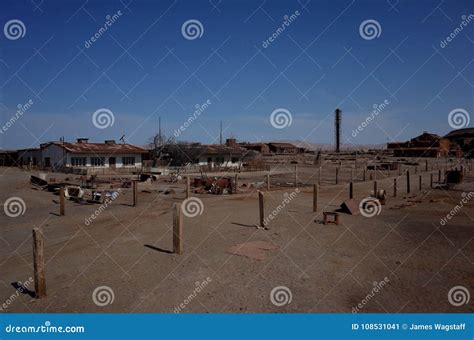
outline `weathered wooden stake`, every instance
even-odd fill
[[[363,181],[366,181],[366,170],[364,167],[363,172]]]
[[[132,200],[132,206],[135,207],[137,203],[137,182],[138,181],[134,180],[132,182]]]
[[[259,191],[258,190],[259,202],[259,225],[261,228],[265,228],[264,219],[264,196],[263,192]]]
[[[410,192],[410,176],[409,171],[408,169],[406,173],[407,181],[407,194],[411,193]]]
[[[181,209],[181,204],[179,204],[175,203],[173,207],[173,252],[176,254],[182,254],[183,252],[183,217]]]
[[[190,182],[190,178],[189,175],[186,179],[186,199],[190,197],[191,195]]]
[[[422,188],[422,177],[423,176],[419,175],[419,189],[421,192]]]
[[[295,183],[295,187],[297,187],[298,178],[297,173],[297,165],[295,165],[294,179]]]
[[[235,177],[235,193],[238,193],[238,174],[236,174]]]
[[[314,184],[313,187],[313,212],[317,212],[318,200],[319,189],[319,185],[318,184]]]
[[[60,215],[63,216],[65,215],[65,191],[64,187],[61,187],[59,193],[60,211]]]
[[[433,173],[431,173],[430,176],[430,188],[433,188]]]
[[[441,181],[441,169],[439,169],[438,172],[438,183],[442,182]]]
[[[33,250],[34,272],[34,279],[36,298],[40,299],[47,296],[46,289],[45,271],[44,269],[45,265],[43,247],[44,246],[43,235],[39,228],[33,228]]]
[[[377,182],[376,179],[373,183],[374,197],[377,198],[378,194],[377,196],[378,185],[377,187]]]
[[[353,199],[353,184],[352,180],[349,184],[349,198],[352,199]]]
[[[321,175],[322,169],[320,165],[319,169],[318,180],[318,184],[321,185]]]
[[[428,166],[429,168],[428,164],[428,160],[426,160],[425,163],[425,170],[427,173],[428,170]]]
[[[335,176],[336,176],[335,179],[335,184],[338,184],[339,167],[338,166],[336,167]]]
[[[397,197],[397,178],[394,178],[394,187],[393,196],[396,197]]]

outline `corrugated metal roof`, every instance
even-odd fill
[[[106,153],[117,154],[128,154],[147,153],[148,151],[139,147],[129,144],[117,144],[95,143],[67,143],[69,142],[59,143],[56,142],[43,146],[46,147],[49,145],[54,144],[59,146],[63,148],[67,151],[71,153],[85,153],[102,154]]]

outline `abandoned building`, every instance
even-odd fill
[[[238,145],[235,139],[227,139],[225,144],[209,144],[209,145],[198,143],[185,143],[169,144],[163,147],[164,160],[174,166],[193,165],[206,166],[210,168],[218,167],[237,168],[242,166],[242,159],[245,154],[246,150]]]
[[[239,146],[249,151],[255,151],[261,154],[267,155],[265,154],[270,154],[270,149],[268,144],[264,143],[239,143]]]
[[[474,154],[474,128],[464,128],[460,129],[454,130],[448,133],[445,137],[451,141],[451,143],[456,144],[460,146],[464,154],[467,158],[472,158]]]
[[[55,171],[60,171],[70,169],[93,168],[109,168],[113,169],[120,168],[141,168],[142,164],[142,157],[148,151],[130,144],[118,144],[113,140],[108,140],[103,143],[89,143],[88,138],[80,138],[74,143],[58,141],[54,141],[41,144],[39,149],[34,149],[18,150],[18,165],[23,166],[37,166],[40,168],[49,168]]]
[[[300,153],[301,149],[296,146],[290,143],[289,143],[272,142],[268,144],[271,153],[280,154],[296,154]]]
[[[387,144],[387,150],[393,152],[394,157],[435,157],[433,158],[453,156],[456,157],[461,157],[462,153],[458,145],[451,145],[450,140],[428,132],[424,132],[424,133],[406,142],[395,142]]]

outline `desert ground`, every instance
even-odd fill
[[[194,217],[183,216],[184,253],[173,254],[173,205],[185,199],[186,181],[170,182],[168,176],[159,177],[157,181],[138,183],[137,206],[131,206],[132,194],[131,188],[122,188],[116,200],[106,206],[90,224],[85,222],[101,205],[66,201],[65,216],[59,216],[59,195],[31,187],[30,177],[39,173],[15,168],[0,168],[0,200],[4,202],[11,197],[21,197],[25,203],[24,213],[16,218],[0,212],[0,304],[3,312],[82,312],[235,313],[331,313],[372,312],[406,313],[417,312],[474,312],[473,302],[456,306],[449,302],[448,295],[452,287],[461,286],[474,293],[474,200],[470,200],[445,223],[441,222],[474,188],[474,171],[466,170],[464,182],[448,190],[430,189],[430,173],[437,182],[438,169],[445,165],[444,161],[431,160],[428,172],[422,162],[416,169],[408,164],[400,171],[379,171],[372,177],[378,180],[378,189],[386,189],[387,198],[378,215],[368,217],[340,212],[340,225],[322,224],[322,211],[336,211],[349,196],[350,169],[342,168],[336,185],[334,163],[323,166],[317,212],[313,212],[313,184],[318,182],[318,166],[299,164],[295,191],[294,164],[272,165],[271,170],[239,173],[239,193],[219,195],[191,193],[203,202],[201,213]],[[39,226],[44,236],[44,250],[47,297],[35,299],[34,284],[25,284],[33,275],[32,230]],[[260,252],[264,255],[259,259],[228,253],[229,248],[250,241],[264,241],[276,247]],[[354,198],[357,202],[370,195],[373,185],[368,172],[363,182],[362,167],[353,168]],[[290,202],[277,212],[265,229],[259,229],[259,205],[257,188],[264,193],[265,215],[269,215],[291,196]],[[107,286],[114,296],[102,306],[93,300],[94,290]],[[275,287],[286,287],[286,301],[280,305],[271,299],[271,292]],[[59,181],[67,177],[77,179],[78,175],[54,173],[49,175]],[[411,193],[406,194],[406,169],[411,174]],[[270,191],[263,183],[268,172],[272,175]],[[394,177],[398,182],[398,197],[393,197]],[[211,176],[235,175],[216,173]],[[17,286],[24,286],[19,295]],[[418,183],[422,175],[421,191]]]

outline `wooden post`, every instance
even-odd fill
[[[264,197],[263,192],[259,191],[258,190],[259,204],[259,224],[260,228],[265,228],[264,219]]]
[[[319,169],[318,180],[318,185],[321,185],[321,174],[322,170],[320,165]]]
[[[377,178],[377,166],[378,165],[374,164],[374,172],[373,170],[374,180],[378,179]]]
[[[65,188],[63,187],[61,187],[59,192],[60,212],[60,216],[64,216],[65,214]]]
[[[266,182],[267,186],[267,191],[270,191],[270,174],[267,174],[266,178],[267,177],[266,181],[267,183]]]
[[[189,175],[186,179],[186,199],[190,197],[191,195],[190,182],[190,178]]]
[[[430,188],[433,188],[433,173],[431,173],[430,176]]]
[[[378,195],[377,194],[378,189],[377,185],[377,181],[375,180],[373,183],[374,196],[376,199]]]
[[[319,186],[318,184],[314,184],[313,187],[313,212],[317,212],[318,200],[318,196]]]
[[[366,170],[364,167],[363,172],[363,181],[366,181]]]
[[[428,160],[425,160],[425,170],[427,173],[428,169]]]
[[[394,187],[393,196],[396,197],[397,197],[397,178],[394,178]]]
[[[438,183],[442,182],[441,181],[441,169],[439,169],[438,172]]]
[[[136,180],[132,180],[132,206],[135,207],[137,203],[137,182]]]
[[[349,184],[349,198],[352,199],[353,199],[353,184],[352,180]]]
[[[36,298],[40,299],[41,298],[46,297],[46,284],[44,267],[45,265],[43,247],[44,246],[43,235],[39,228],[33,228],[33,250],[34,272],[34,279]]]
[[[173,207],[173,252],[176,254],[182,254],[183,252],[183,217],[181,209],[181,204],[177,204],[175,203]]]
[[[235,177],[235,193],[238,193],[238,174],[236,174]]]
[[[422,188],[422,177],[423,176],[419,175],[419,189],[421,192]]]
[[[295,189],[297,186],[298,177],[297,174],[297,165],[295,165],[294,182],[295,180]]]
[[[335,176],[336,176],[335,179],[335,184],[338,184],[338,178],[339,170],[339,166],[336,167]]]
[[[410,176],[409,171],[408,169],[406,173],[407,181],[407,194],[411,193],[410,192]]]

